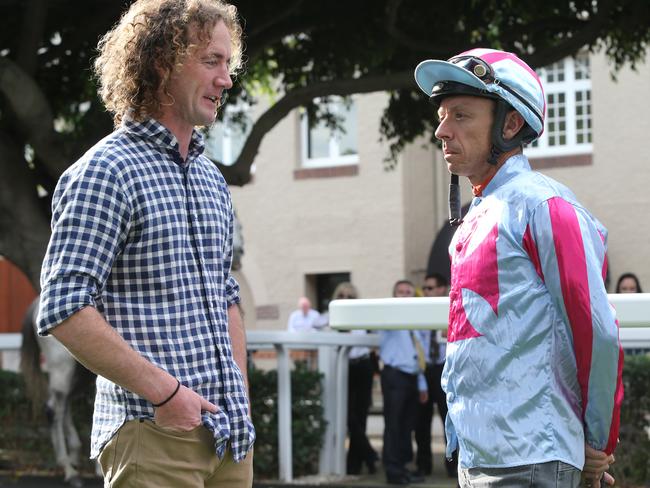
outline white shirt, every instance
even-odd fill
[[[318,329],[318,325],[320,316],[319,312],[313,309],[309,310],[306,315],[299,309],[291,313],[288,323],[288,330],[294,332],[301,332],[310,331]]]
[[[349,359],[356,359],[361,358],[370,354],[370,348],[365,346],[353,346],[350,350],[349,355]],[[368,332],[364,329],[356,329],[350,331],[350,333],[360,335],[364,335]]]

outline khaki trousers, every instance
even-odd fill
[[[176,432],[156,426],[151,420],[137,419],[125,423],[103,449],[98,458],[104,477],[104,488],[200,488],[217,487],[240,488],[251,488],[253,478],[252,465],[253,451],[249,452],[245,459],[239,463],[235,463],[229,448],[221,460],[217,457],[214,447],[212,434],[202,425],[189,432]]]

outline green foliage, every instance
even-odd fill
[[[37,419],[33,418],[29,400],[25,394],[25,384],[22,376],[11,372],[0,370],[0,426],[0,466],[6,469],[15,470],[44,469],[53,470],[57,469],[55,456],[50,439],[50,433],[44,405],[35,408],[43,413]],[[82,444],[81,467],[84,472],[92,473],[95,469],[88,459],[91,422],[94,399],[94,391],[90,389],[73,396],[71,405],[74,422],[78,429]]]
[[[322,375],[316,371],[309,370],[304,362],[297,362],[291,376],[292,412],[293,472],[296,477],[318,472],[319,455],[326,424],[323,418],[323,408],[321,400],[321,384]],[[275,479],[278,474],[278,443],[283,441],[278,439],[278,423],[277,370],[266,371],[251,369],[249,373],[253,422],[255,426],[257,435],[254,454],[254,470],[256,478]]]
[[[356,0],[346,3],[344,9],[333,9],[331,3],[322,1],[300,2],[242,0],[235,3],[244,22],[246,70],[231,92],[231,101],[241,97],[251,104],[260,92],[285,92],[323,82],[333,82],[372,75],[384,75],[413,69],[417,62],[428,57],[445,58],[468,48],[479,46],[501,48],[523,54],[532,65],[547,64],[587,46],[593,49],[602,46],[617,67],[642,61],[650,38],[650,11],[645,0],[627,0],[595,2],[591,0],[506,1],[470,0],[446,3],[443,10],[436,2],[373,0]],[[114,24],[130,2],[97,2],[90,11],[83,0],[34,4],[18,0],[1,1],[0,54],[25,66],[49,101],[55,116],[67,122],[73,135],[82,136],[94,118],[105,117],[98,105],[91,68],[98,39]],[[44,23],[23,22],[38,14],[43,15]],[[413,123],[421,125],[420,114],[412,114]],[[0,125],[9,124],[13,119],[0,116]],[[84,102],[92,104],[88,113],[79,106]]]
[[[0,370],[0,468],[16,470],[44,469],[53,470],[57,469],[44,408],[41,416],[34,421],[32,417],[22,375]],[[308,369],[304,363],[298,362],[291,378],[292,389],[293,453],[300,453],[294,457],[293,471],[296,476],[312,474],[318,471],[320,447],[326,426],[323,416],[323,407],[321,401],[321,374]],[[274,479],[278,476],[277,389],[277,372],[252,369],[249,373],[253,420],[258,435],[255,445],[254,466],[256,477]],[[94,392],[92,387],[73,397],[72,404],[73,417],[83,443],[82,454],[82,469],[89,473],[93,472],[93,466],[88,460],[89,444],[94,398]]]
[[[620,443],[615,451],[616,461],[611,472],[622,486],[650,486],[650,373],[650,355],[633,355],[625,358],[623,377],[625,395],[621,414]]]
[[[648,436],[650,425],[650,355],[636,355],[626,357],[623,375],[625,394],[621,417],[620,443],[616,451],[616,461],[611,470],[620,487],[648,486],[650,482],[650,440]],[[13,470],[44,469],[55,469],[56,465],[45,415],[32,421],[28,400],[25,396],[23,377],[0,369],[0,467]],[[305,364],[298,362],[292,374],[292,413],[293,469],[296,476],[317,473],[320,448],[326,426],[321,399],[321,374],[308,369]],[[277,372],[251,369],[249,373],[253,419],[257,433],[254,460],[255,477],[259,479],[275,479],[278,473],[277,392]],[[72,399],[74,418],[84,445],[83,453],[87,454],[94,394],[88,390]],[[86,456],[82,455],[85,471],[93,472]]]
[[[650,11],[647,0],[464,0],[444,3],[413,0],[352,0],[340,5],[328,1],[240,0],[234,2],[244,23],[245,69],[228,92],[228,104],[250,107],[251,113],[261,113],[251,127],[241,152],[231,166],[220,166],[229,185],[244,185],[251,180],[251,168],[265,135],[292,110],[305,106],[311,123],[325,122],[330,128],[338,125],[333,113],[313,106],[313,99],[384,91],[392,94],[382,118],[380,135],[391,144],[385,167],[394,167],[401,149],[421,136],[432,138],[433,119],[430,108],[414,83],[412,72],[417,63],[428,58],[442,59],[474,47],[493,47],[516,52],[535,68],[548,65],[584,49],[603,49],[616,68],[643,62],[650,40]],[[65,164],[76,159],[112,129],[112,120],[98,99],[92,65],[98,40],[115,23],[133,0],[93,2],[90,9],[86,0],[46,1],[2,0],[0,6],[0,162],[7,164],[9,177],[0,179],[0,194],[22,196],[0,200],[0,236],[0,253],[10,259],[37,285],[40,263],[49,233],[49,199]],[[255,106],[265,94],[272,99],[267,109]],[[26,250],[21,235],[34,236]],[[242,126],[245,117],[230,117]],[[26,147],[30,147],[30,160],[25,159]],[[49,196],[35,191],[40,186]]]
[[[434,135],[434,131],[437,126],[437,115],[433,103],[429,103],[418,93],[411,90],[401,90],[391,92],[388,106],[380,122],[380,127],[383,140],[389,141],[390,154],[384,161],[384,168],[393,170],[397,163],[397,158],[407,144],[413,141],[421,134],[428,134],[430,144],[439,144]]]

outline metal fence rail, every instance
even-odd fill
[[[447,328],[449,308],[449,299],[445,297],[425,298],[397,298],[375,299],[335,300],[330,303],[329,310],[329,315],[330,326],[335,329],[398,329],[402,328],[417,329],[443,329]],[[622,329],[629,328],[645,328],[650,326],[650,293],[638,294],[612,294],[608,295],[609,302],[614,306],[619,324]]]
[[[379,344],[378,334],[361,335],[332,332],[316,332],[296,333],[281,331],[250,330],[247,334],[249,349],[274,348],[277,354],[278,368],[278,427],[279,479],[285,481],[293,480],[292,461],[293,457],[291,427],[291,394],[289,349],[317,349],[319,370],[324,374],[323,399],[325,418],[328,424],[321,452],[320,474],[345,474],[345,442],[347,418],[348,353],[352,346],[363,345],[376,348]],[[389,298],[377,299],[336,300],[330,303],[330,324],[333,329],[368,329],[372,330],[393,329],[445,329],[447,325],[449,302],[448,298]],[[640,294],[611,294],[609,299],[616,309],[622,345],[627,349],[650,349],[650,293]],[[21,334],[0,334],[0,351],[20,349],[21,344]]]

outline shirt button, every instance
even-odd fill
[[[449,392],[448,394],[447,392],[447,402],[450,403],[454,401],[455,399],[455,394],[453,392]]]
[[[461,243],[457,243],[456,247],[456,251],[459,252],[462,250],[463,245]]]

